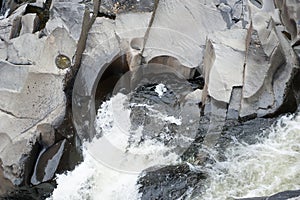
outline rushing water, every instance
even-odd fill
[[[134,200],[139,199],[138,188],[136,181],[141,170],[156,165],[176,164],[179,160],[179,156],[174,153],[170,153],[170,148],[165,146],[162,142],[149,140],[137,146],[133,145],[128,148],[128,142],[131,136],[125,128],[130,127],[130,110],[123,105],[127,102],[127,98],[124,94],[119,94],[110,100],[103,103],[98,112],[96,123],[96,128],[99,134],[102,133],[102,137],[96,138],[90,143],[84,143],[84,162],[79,165],[74,171],[62,175],[58,175],[57,181],[58,187],[54,192],[51,198],[55,200],[66,199],[74,200],[89,199],[122,200]],[[169,117],[168,121],[175,123],[180,123],[179,119]],[[134,158],[130,158],[130,155],[124,153],[128,151],[135,153]],[[147,155],[146,158],[138,159],[138,154]],[[102,155],[102,151],[108,150],[104,148],[109,148],[112,152],[106,152]],[[137,129],[136,135],[141,134],[141,129]],[[107,147],[108,142],[111,146]],[[114,112],[118,110],[117,114]],[[122,152],[125,154],[118,154]]]
[[[206,186],[207,190],[201,199],[231,199],[235,197],[247,197],[266,196],[286,190],[299,189],[300,187],[300,116],[291,115],[280,118],[276,124],[268,130],[267,137],[263,138],[259,138],[259,142],[255,144],[249,145],[245,143],[241,143],[237,142],[225,152],[226,156],[226,161],[218,162],[212,166],[207,166],[206,170],[208,170],[210,177],[210,183]]]
[[[136,128],[133,135],[129,134],[131,125],[130,114],[131,112],[127,97],[119,93],[108,101],[104,102],[98,112],[96,123],[96,130],[103,136],[94,138],[92,142],[83,144],[84,161],[72,171],[61,175],[57,175],[57,181],[58,185],[50,199],[56,200],[65,199],[74,200],[85,199],[96,200],[100,199],[109,200],[138,200],[141,195],[136,184],[139,174],[142,170],[152,166],[175,164],[181,162],[179,155],[172,150],[172,145],[166,145],[162,141],[151,138],[142,142],[131,138],[140,138],[143,127]],[[232,199],[238,197],[250,197],[270,195],[285,190],[300,189],[300,117],[291,115],[282,117],[268,132],[264,138],[259,138],[257,143],[250,145],[237,141],[225,151],[226,161],[217,161],[200,168],[208,174],[204,193],[199,195],[198,199],[211,200],[220,199]],[[181,119],[175,116],[168,116],[155,110],[154,115],[158,118],[174,124],[181,125]],[[155,88],[160,98],[167,89],[160,85]],[[211,155],[215,154],[212,150],[208,150]],[[133,141],[129,146],[128,141]],[[136,104],[134,106],[146,106]],[[132,157],[128,156],[129,151]]]

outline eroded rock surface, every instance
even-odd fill
[[[55,142],[55,132],[54,128],[58,128],[64,118],[66,110],[66,99],[64,91],[64,79],[67,69],[62,70],[56,66],[55,59],[60,53],[72,59],[75,54],[77,42],[71,35],[69,30],[57,24],[51,31],[45,32],[37,32],[39,27],[40,12],[30,13],[28,10],[28,4],[23,4],[14,11],[6,18],[0,20],[1,33],[0,68],[1,79],[0,84],[0,131],[6,134],[1,136],[1,149],[0,153],[1,165],[4,180],[3,187],[8,186],[22,186],[27,184],[30,178],[29,176],[32,172],[34,164],[40,151],[37,145],[41,138],[44,146],[52,146]],[[55,127],[50,130],[38,130],[37,125],[47,123],[51,127]],[[54,167],[54,172],[45,179],[49,180],[57,170]],[[5,190],[1,190],[1,195],[6,194]],[[76,22],[80,28],[80,21]]]
[[[283,113],[295,111],[300,101],[300,81],[299,62],[300,58],[299,19],[299,2],[295,0],[266,0],[262,1],[250,0],[191,0],[127,1],[103,0],[100,5],[98,1],[40,0],[35,2],[7,0],[2,3],[0,22],[0,154],[0,195],[18,186],[23,186],[31,183],[43,187],[40,183],[50,181],[59,169],[60,163],[66,163],[64,150],[67,145],[66,139],[73,138],[70,104],[73,103],[73,119],[79,139],[92,139],[95,134],[94,121],[96,112],[95,103],[95,95],[98,82],[110,64],[122,56],[128,64],[130,70],[135,70],[139,65],[147,63],[157,63],[170,66],[187,79],[194,78],[196,71],[200,72],[199,77],[204,78],[204,88],[196,88],[182,99],[202,106],[202,114],[206,117],[205,131],[199,140],[204,141],[204,145],[214,147],[229,121],[248,120],[257,117],[273,117]],[[192,171],[185,165],[159,169],[156,172],[165,171],[161,176],[172,175],[177,188],[173,197],[179,197],[185,194],[188,183],[176,175],[178,170],[191,175],[193,184],[201,179],[200,175]],[[143,198],[164,196],[164,191],[154,188],[146,191],[146,187],[150,186],[145,178],[141,180],[144,186]],[[148,179],[155,182],[157,176],[153,173]],[[68,128],[62,130],[58,129],[63,122]],[[53,170],[45,170],[51,161]],[[30,176],[35,170],[35,177]],[[45,123],[48,127],[41,127]],[[196,151],[196,144],[192,151]],[[76,73],[77,77],[73,86]]]

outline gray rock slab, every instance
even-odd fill
[[[74,40],[78,41],[81,31],[84,13],[85,7],[85,5],[73,1],[69,2],[54,1],[52,6],[50,9],[50,18],[46,25],[46,32],[49,34],[55,29],[58,27],[61,27],[66,29],[68,33]]]
[[[243,29],[234,29],[221,32],[216,32],[208,36],[206,45],[203,69],[203,73],[205,78],[204,94],[213,97],[215,100],[224,102],[229,103],[233,87],[242,86],[243,84],[245,54],[246,48],[245,42],[247,32]]]
[[[36,25],[38,22],[38,18],[36,14],[27,14],[23,16],[22,17],[21,21],[22,27],[21,25],[20,35],[27,33],[33,33],[36,29]]]
[[[144,58],[148,62],[155,57],[165,55],[177,58],[182,65],[193,68],[199,66],[202,61],[204,47],[206,39],[206,35],[214,31],[226,29],[226,24],[217,8],[213,8],[212,6],[205,5],[200,1],[196,0],[186,1],[185,2],[177,0],[163,0],[159,2],[151,29],[148,36],[143,54]]]

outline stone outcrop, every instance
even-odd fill
[[[80,137],[85,139],[92,138],[95,134],[94,121],[96,112],[95,107],[94,96],[96,92],[98,82],[106,69],[113,60],[124,54],[128,56],[130,65],[133,66],[140,64],[139,51],[136,46],[136,42],[137,38],[143,38],[146,32],[148,24],[150,21],[151,13],[142,14],[140,13],[123,13],[114,20],[105,18],[96,18],[94,23],[89,32],[84,53],[83,54],[80,70],[79,70],[76,81],[74,85],[73,98],[73,113],[77,113],[74,116],[74,122]]]
[[[206,37],[206,35],[215,31],[226,29],[226,23],[224,22],[220,13],[215,6],[209,4],[205,4],[201,1],[195,0],[184,2],[177,0],[173,0],[169,1],[165,0],[161,0],[158,4],[152,25],[146,40],[143,55],[147,63],[148,62],[155,57],[165,55],[177,58],[182,65],[193,68],[201,65]]]
[[[64,78],[68,69],[59,69],[55,61],[57,56],[62,54],[71,60],[74,57],[77,43],[76,37],[71,34],[68,26],[53,25],[51,30],[47,29],[47,32],[38,32],[39,17],[39,13],[26,13],[28,9],[28,4],[24,4],[19,7],[6,18],[0,20],[1,33],[0,62],[1,75],[0,86],[0,133],[1,148],[0,150],[1,168],[0,173],[3,180],[1,183],[1,195],[5,194],[8,190],[2,189],[6,187],[20,186],[28,184],[30,180],[33,168],[43,145],[50,148],[44,150],[47,160],[43,161],[47,163],[55,153],[52,149],[59,144],[60,137],[55,139],[55,128],[58,128],[64,118],[66,110],[66,99],[64,91]],[[60,162],[61,155],[52,158],[53,162],[51,170],[45,169],[46,176],[42,181],[50,180],[53,176],[57,168],[53,167]],[[48,130],[38,125],[47,123],[51,128]],[[80,21],[76,21],[76,25],[80,27]],[[42,166],[37,169],[43,170]],[[54,17],[52,16],[51,23]]]
[[[242,30],[234,24],[230,30],[215,32],[207,36],[202,70],[205,80],[205,84],[202,97],[206,107],[204,113],[211,116],[210,124],[214,127],[223,127],[226,119],[234,119],[247,120],[257,117],[269,117],[288,112],[294,112],[297,108],[299,101],[299,86],[296,85],[299,79],[299,61],[293,47],[293,39],[298,37],[288,33],[296,28],[285,28],[286,22],[282,17],[284,8],[291,7],[292,3],[288,1],[281,3],[276,3],[279,9],[276,8],[274,2],[270,1],[264,1],[261,7],[248,1],[248,10],[245,14],[250,17],[249,23]],[[220,136],[222,128],[217,129],[208,130],[208,135],[215,135],[210,143]],[[224,7],[222,3],[223,12],[231,9]],[[295,18],[295,14],[290,14],[289,18]]]
[[[68,120],[72,119],[80,140],[91,139],[95,136],[94,122],[96,113],[95,100],[98,83],[112,63],[122,58],[118,65],[118,77],[128,70],[135,71],[140,64],[155,63],[169,66],[187,79],[191,79],[200,71],[199,77],[204,78],[204,88],[197,88],[183,97],[183,101],[201,105],[202,113],[208,120],[203,145],[214,147],[228,121],[245,121],[258,117],[273,117],[283,113],[295,111],[300,101],[300,81],[299,63],[300,59],[299,16],[299,2],[295,0],[267,0],[261,1],[249,0],[191,0],[119,1],[107,0],[90,2],[77,0],[39,0],[35,2],[7,0],[2,4],[0,22],[0,161],[0,196],[16,186],[38,185],[51,180],[59,169],[65,155],[64,149],[70,148],[69,139],[74,139],[74,133],[58,130],[62,123],[73,126]],[[194,177],[197,182],[200,177],[185,166],[177,166],[182,170]],[[154,195],[154,188],[150,193],[146,192],[144,198]],[[184,191],[174,195],[181,196]],[[171,171],[177,167],[169,167]],[[71,103],[73,112],[71,117]]]

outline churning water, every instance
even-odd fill
[[[98,112],[96,123],[97,132],[103,137],[97,137],[90,143],[84,143],[83,151],[84,153],[84,161],[72,171],[61,175],[57,175],[57,181],[58,185],[50,199],[57,200],[78,200],[85,199],[96,200],[100,199],[107,200],[137,200],[141,196],[138,192],[138,186],[136,184],[139,174],[142,170],[155,165],[164,165],[175,164],[181,162],[178,155],[172,151],[172,146],[168,146],[159,140],[149,139],[141,143],[137,140],[130,138],[135,137],[139,138],[142,133],[142,128],[136,128],[134,136],[128,133],[131,122],[130,119],[130,110],[126,102],[128,103],[126,95],[118,94],[111,99],[111,100],[104,102]],[[204,191],[198,198],[206,200],[225,199],[231,199],[239,197],[250,197],[270,195],[285,190],[300,189],[300,116],[289,115],[283,117],[272,127],[268,130],[268,134],[264,138],[260,138],[258,143],[250,145],[236,141],[233,145],[226,150],[226,161],[217,161],[211,165],[207,165],[202,168],[208,175]],[[180,124],[181,119],[173,116],[167,116],[167,119]],[[162,113],[152,112],[159,118],[164,118]],[[166,90],[160,90],[160,97]],[[128,141],[133,141],[131,145],[128,145]],[[129,151],[132,157],[128,156]],[[106,146],[108,142],[111,146]],[[213,151],[209,152],[213,155]],[[130,168],[133,164],[134,168]],[[118,121],[116,124],[116,117]],[[105,150],[107,147],[109,151]]]
[[[98,133],[104,136],[95,139],[90,143],[84,143],[84,162],[77,166],[75,170],[62,175],[57,176],[58,187],[54,191],[51,199],[56,200],[64,200],[68,199],[73,200],[91,199],[116,200],[134,200],[139,199],[138,188],[136,182],[140,171],[146,168],[156,165],[176,164],[179,160],[179,156],[174,153],[170,153],[170,148],[158,141],[154,141],[148,140],[140,145],[134,145],[128,146],[128,142],[132,135],[128,134],[130,125],[130,111],[125,105],[127,101],[127,97],[120,93],[108,101],[103,103],[98,111],[96,126]],[[167,120],[177,124],[180,119],[169,117]],[[135,131],[137,137],[141,132],[140,128]],[[125,153],[130,151],[131,154]],[[110,146],[106,146],[109,142]],[[146,155],[141,157],[138,155]],[[116,114],[115,110],[119,111]]]
[[[235,197],[245,197],[266,196],[286,190],[299,189],[300,187],[300,116],[289,115],[279,119],[275,125],[268,130],[268,136],[264,138],[260,138],[258,143],[250,145],[237,142],[225,152],[227,160],[223,162],[217,162],[212,166],[205,169],[209,172],[210,182],[207,186],[207,190],[201,199],[231,199]]]

